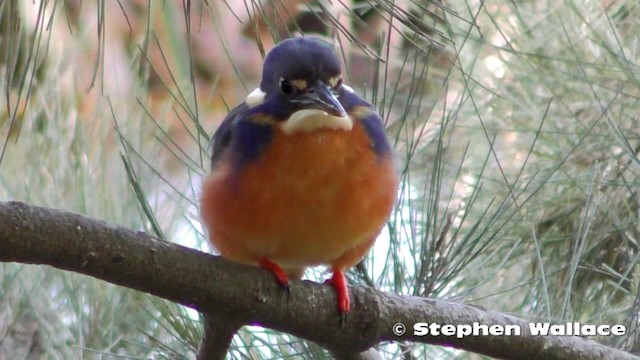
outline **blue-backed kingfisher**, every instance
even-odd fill
[[[248,95],[245,101],[230,111],[213,136],[211,174],[204,180],[201,198],[201,215],[212,244],[222,256],[234,261],[261,266],[273,272],[279,282],[287,287],[290,278],[300,278],[307,267],[327,264],[333,272],[330,282],[337,291],[338,309],[342,317],[351,309],[344,271],[358,263],[373,244],[389,216],[396,201],[399,178],[394,165],[391,147],[386,137],[383,123],[375,108],[343,83],[341,64],[331,44],[317,38],[299,37],[282,41],[266,55],[260,86]]]

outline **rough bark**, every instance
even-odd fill
[[[531,336],[524,320],[472,306],[424,298],[385,293],[366,287],[351,287],[352,309],[346,324],[340,326],[336,308],[336,298],[331,286],[304,281],[292,283],[290,299],[267,271],[230,262],[218,257],[156,239],[149,235],[72,213],[14,202],[0,203],[0,261],[47,265],[92,276],[116,284],[155,295],[203,312],[208,319],[229,319],[227,328],[219,321],[205,324],[205,334],[223,334],[221,341],[227,343],[240,325],[253,324],[288,333],[317,343],[336,354],[351,354],[364,351],[383,341],[411,341],[449,346],[499,358],[525,359],[637,359],[632,355],[585,338],[570,336]],[[414,336],[412,329],[415,321],[444,324],[513,324],[522,326],[521,336],[468,336],[463,338],[440,336]],[[394,335],[393,328],[395,323],[403,323],[408,330],[403,336]],[[206,339],[200,351],[206,351]]]

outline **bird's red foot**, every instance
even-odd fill
[[[332,278],[328,282],[335,288],[337,295],[337,299],[338,310],[340,314],[341,318],[341,322],[346,321],[346,316],[350,309],[350,301],[348,289],[345,278],[344,273],[340,270],[334,270]]]
[[[290,297],[289,278],[282,268],[274,262],[264,257],[259,263],[260,267],[268,270],[274,274],[279,284],[284,287]]]

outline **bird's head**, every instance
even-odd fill
[[[342,73],[341,64],[331,44],[320,39],[307,37],[299,37],[285,40],[281,42],[268,53],[264,61],[262,79],[259,87],[247,96],[246,103],[250,108],[265,103],[269,109],[277,109],[277,113],[281,115],[275,120],[282,123],[282,127],[285,132],[310,131],[320,128],[328,128],[350,130],[353,124],[339,99],[339,95],[342,90]]]

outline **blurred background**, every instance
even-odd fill
[[[397,208],[369,256],[348,274],[350,284],[364,284],[386,291],[467,303],[537,321],[627,325],[627,336],[595,339],[638,354],[640,195],[640,71],[639,64],[640,4],[630,0],[515,1],[511,0],[350,0],[102,1],[0,1],[0,201],[15,200],[81,213],[209,252],[199,221],[197,202],[202,178],[208,171],[208,140],[227,112],[258,85],[263,55],[279,40],[302,34],[322,36],[334,42],[345,65],[345,82],[376,106],[386,123],[403,179]],[[193,359],[203,330],[197,313],[180,306],[88,277],[40,266],[0,264],[0,359]],[[329,358],[322,348],[291,336],[256,327],[246,327],[235,337],[229,358]],[[477,359],[482,357],[453,349],[417,344],[381,344],[377,350],[387,359]],[[310,269],[305,278],[322,281],[327,275],[323,269]]]

